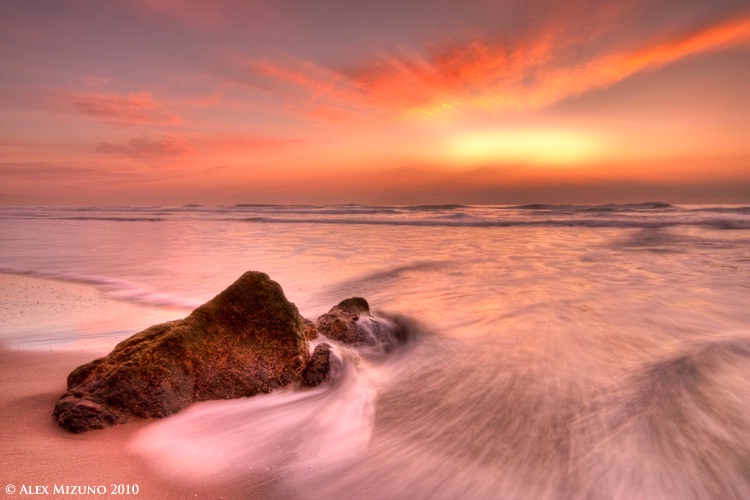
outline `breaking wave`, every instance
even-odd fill
[[[512,206],[472,206],[456,204],[404,206],[392,205],[377,206],[363,205],[278,205],[244,204],[217,207],[197,206],[132,208],[128,207],[102,208],[0,208],[0,218],[42,219],[46,218],[76,221],[129,222],[162,222],[172,220],[218,221],[251,223],[308,224],[348,224],[443,227],[515,227],[519,226],[617,228],[660,228],[678,226],[698,226],[710,228],[739,230],[750,229],[750,206],[690,206],[682,207],[663,202],[648,202],[631,204],[576,205],[556,204],[532,204]]]

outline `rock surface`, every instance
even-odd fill
[[[263,273],[247,272],[232,285],[184,319],[152,326],[122,342],[108,355],[76,368],[68,377],[68,390],[57,403],[53,415],[60,426],[73,432],[82,432],[128,421],[134,417],[148,418],[169,416],[198,401],[249,396],[291,383],[300,383],[309,356],[305,337],[306,329],[295,305],[287,300],[280,286]],[[320,366],[310,369],[311,381],[320,379],[324,365],[322,352],[316,359]]]
[[[357,322],[361,316],[370,316],[370,310],[369,305],[365,299],[360,297],[353,297],[344,300],[335,306],[328,312],[319,317],[316,323],[317,332],[331,339],[350,344],[357,345],[365,344],[370,345],[374,345],[374,339],[368,337],[364,330],[357,327]]]
[[[343,300],[327,313],[319,317],[316,323],[317,332],[330,339],[356,346],[374,346],[378,345],[389,351],[394,345],[404,341],[404,333],[402,328],[386,318],[374,316],[371,312],[367,301],[361,297],[354,297]]]
[[[326,343],[322,343],[316,346],[310,360],[302,375],[302,385],[306,387],[315,387],[328,380],[335,379],[336,375],[341,372],[342,364],[340,359],[336,357],[330,345]]]
[[[303,328],[305,335],[306,340],[313,340],[317,338],[318,334],[316,326],[313,322],[307,319],[303,318]]]

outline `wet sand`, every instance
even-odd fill
[[[50,416],[56,402],[65,391],[67,375],[77,366],[109,352],[119,340],[110,334],[101,336],[87,330],[70,344],[43,343],[44,332],[31,344],[35,349],[15,348],[26,335],[13,335],[14,326],[24,333],[38,320],[39,325],[80,323],[81,318],[88,316],[100,326],[127,315],[129,323],[148,321],[153,313],[140,306],[109,299],[93,287],[34,277],[0,274],[0,282],[5,290],[0,297],[0,312],[5,342],[0,341],[0,472],[0,489],[7,499],[19,495],[22,487],[46,487],[52,498],[55,486],[89,486],[106,490],[107,494],[90,496],[94,498],[109,497],[116,485],[138,485],[138,498],[267,498],[280,496],[262,485],[230,484],[195,485],[181,484],[157,475],[144,461],[127,449],[133,435],[152,421],[135,422],[76,435],[59,428]],[[8,495],[6,488],[10,484],[16,488],[15,495]]]
[[[151,325],[184,317],[191,311],[185,309],[147,306],[115,299],[95,286],[57,279],[0,272],[0,347],[45,350],[101,351],[107,353],[119,342]]]
[[[19,493],[22,485],[47,486],[51,494],[55,485],[104,486],[109,494],[113,485],[138,485],[139,496],[149,498],[186,498],[198,493],[205,497],[207,492],[190,491],[182,486],[154,477],[139,459],[127,453],[125,443],[139,429],[149,422],[138,422],[78,435],[72,434],[57,427],[50,415],[55,403],[65,389],[66,376],[74,367],[91,359],[89,353],[60,353],[1,350],[0,355],[0,377],[4,387],[0,395],[0,409],[2,462],[0,466],[4,485],[13,484]]]

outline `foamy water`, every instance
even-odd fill
[[[343,298],[359,295],[409,328],[409,342],[388,356],[374,356],[338,345],[344,368],[333,383],[310,391],[284,391],[242,400],[199,403],[177,416],[147,426],[131,445],[160,473],[195,482],[238,482],[249,490],[262,481],[281,498],[750,498],[750,308],[750,207],[680,207],[656,203],[639,205],[486,207],[267,206],[91,209],[3,209],[0,213],[0,270],[93,284],[108,297],[164,311],[164,321],[211,298],[247,270],[262,270],[279,282],[303,315],[313,320]],[[8,315],[0,323],[0,336],[22,347],[29,331]],[[116,341],[145,327],[135,319],[123,328],[97,332],[97,337]],[[76,335],[75,345],[86,345],[86,335]]]

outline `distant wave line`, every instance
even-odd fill
[[[474,221],[436,220],[398,220],[376,219],[335,219],[313,218],[296,219],[265,217],[251,217],[239,219],[231,218],[222,220],[257,223],[304,224],[379,225],[432,227],[473,227],[477,228],[506,227],[528,227],[532,226],[547,227],[578,227],[601,228],[663,228],[679,226],[697,226],[721,229],[734,229],[739,230],[750,229],[750,221],[740,221],[724,219],[688,221],[670,220],[646,221],[572,219],[550,220],[478,220]]]

